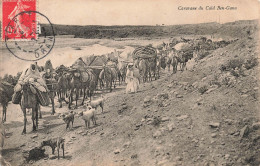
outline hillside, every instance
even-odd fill
[[[259,83],[257,78],[259,71],[259,65],[257,65],[258,48],[256,33],[236,41],[226,47],[215,50],[209,55],[197,62],[192,61],[188,62],[188,71],[178,71],[175,75],[163,70],[159,80],[141,84],[140,91],[135,94],[125,94],[124,86],[120,86],[111,93],[105,93],[105,100],[104,115],[98,108],[97,119],[97,125],[85,130],[84,121],[76,116],[73,129],[66,131],[64,121],[58,117],[61,113],[68,112],[67,107],[59,108],[56,103],[56,115],[50,115],[50,107],[42,107],[43,117],[39,123],[39,130],[35,133],[29,131],[32,125],[28,114],[28,134],[21,136],[23,117],[18,105],[9,105],[7,113],[7,137],[2,154],[7,161],[14,165],[28,165],[23,156],[32,148],[40,145],[43,140],[60,136],[65,137],[65,158],[57,160],[57,153],[53,156],[50,148],[45,148],[47,156],[43,159],[36,161],[30,161],[29,165],[82,165],[130,165],[199,165],[209,166],[222,165],[226,166],[233,165],[241,165],[258,166],[260,162],[259,158],[260,152],[260,137],[259,132],[260,128],[259,115]],[[83,111],[87,106],[80,106],[75,112]]]
[[[257,29],[257,20],[246,20],[244,21],[238,21],[229,23],[221,24],[214,22],[210,23],[196,24],[178,25],[166,26],[93,26],[88,26],[60,25],[54,24],[54,30],[56,35],[75,35],[76,38],[86,38],[90,39],[97,38],[106,38],[110,39],[119,38],[139,38],[144,37],[153,38],[158,37],[160,38],[172,36],[173,37],[184,35],[211,35],[224,37],[241,38],[247,36],[248,32],[253,34]],[[50,29],[49,25],[42,25],[46,30],[48,35]]]

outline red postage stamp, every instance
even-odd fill
[[[36,9],[36,0],[2,0],[2,40],[32,40],[37,38],[37,28],[36,13],[29,11],[35,11]]]

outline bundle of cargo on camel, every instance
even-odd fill
[[[133,59],[141,58],[144,59],[152,58],[156,58],[157,55],[156,48],[155,48],[151,46],[141,46],[137,48],[133,51],[132,55]]]

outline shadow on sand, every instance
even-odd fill
[[[24,123],[20,121],[11,121],[7,123],[5,123],[5,125],[7,129],[12,128],[17,128],[23,126]]]
[[[2,150],[2,156],[4,156],[10,153],[15,153],[21,149],[18,147],[15,148],[3,149]]]

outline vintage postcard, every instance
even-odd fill
[[[259,75],[259,0],[253,0],[122,0],[0,0],[1,31],[0,64],[0,121],[1,165],[15,166],[22,165],[77,166],[81,165],[108,166],[120,165],[197,166],[260,166]]]

